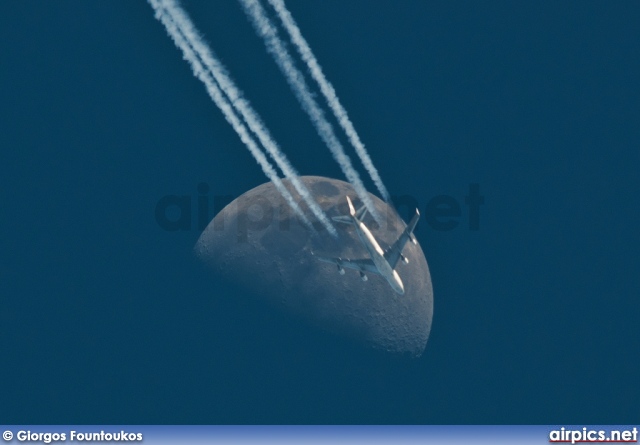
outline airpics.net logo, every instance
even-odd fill
[[[410,195],[391,195],[392,205],[403,220],[408,221],[417,208],[420,212],[423,220],[430,229],[444,232],[465,228],[471,231],[480,231],[481,208],[485,203],[485,197],[480,193],[480,184],[470,183],[466,194],[456,196],[441,194],[425,199],[419,199]],[[236,199],[234,195],[211,193],[208,183],[199,183],[196,188],[196,192],[192,194],[168,194],[161,197],[156,203],[154,211],[155,221],[161,229],[171,232],[196,230],[201,231],[205,230],[214,216],[219,214],[221,210]],[[281,202],[271,202],[262,196],[261,199],[253,199],[250,206],[250,211],[244,223],[257,230],[269,226],[278,215],[275,209],[280,206]],[[380,225],[384,225],[397,217],[386,211]],[[214,224],[213,229],[219,231],[225,230],[225,224],[223,220]],[[315,222],[314,227],[320,231],[325,230],[321,223]],[[279,228],[284,231],[289,230],[290,224],[281,224]],[[346,201],[339,203],[339,208],[346,212]],[[245,199],[241,195],[237,201]]]
[[[613,429],[607,430],[590,428],[584,427],[580,429],[568,429],[564,427],[556,430],[552,430],[549,434],[549,443],[569,443],[573,444],[580,443],[638,443],[638,432],[637,427],[626,429]]]

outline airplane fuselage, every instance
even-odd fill
[[[356,217],[352,216],[354,225],[357,233],[361,241],[368,251],[372,260],[379,272],[381,276],[385,278],[397,294],[404,295],[404,286],[398,274],[389,264],[384,256],[384,252],[368,228],[363,222],[359,221]]]

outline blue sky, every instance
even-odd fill
[[[435,296],[433,330],[424,356],[408,363],[335,345],[285,318],[267,318],[258,307],[237,307],[241,291],[214,278],[191,254],[200,231],[165,232],[154,219],[154,206],[166,194],[197,196],[197,184],[207,182],[211,195],[237,196],[267,180],[192,74],[146,2],[5,2],[0,5],[1,102],[2,279],[0,286],[0,349],[7,361],[0,391],[11,402],[0,407],[0,417],[16,423],[560,423],[629,423],[638,401],[638,220],[639,110],[638,5],[634,2],[557,2],[521,4],[506,2],[374,2],[354,1],[287,2],[347,110],[391,194],[415,196],[422,212],[432,197],[449,194],[462,204],[461,224],[451,231],[436,231],[422,220],[417,232],[431,270]],[[183,2],[195,22],[301,174],[344,178],[306,117],[237,2]],[[475,182],[484,198],[478,231],[468,230],[464,197]]]

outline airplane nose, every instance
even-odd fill
[[[393,274],[393,286],[392,286],[397,293],[401,295],[404,295],[404,288],[403,283],[398,274],[394,269]]]

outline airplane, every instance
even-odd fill
[[[348,196],[346,197],[349,207],[349,215],[336,216],[332,218],[334,221],[354,225],[359,238],[369,253],[370,258],[358,259],[329,258],[317,256],[318,260],[336,265],[341,276],[345,274],[344,267],[358,270],[363,281],[367,281],[368,277],[365,272],[382,275],[397,294],[404,295],[404,284],[394,267],[400,259],[407,265],[408,259],[401,253],[409,238],[413,244],[418,244],[413,232],[420,215],[418,210],[395,243],[384,252],[369,229],[362,221],[367,211],[363,205],[357,212]]]

